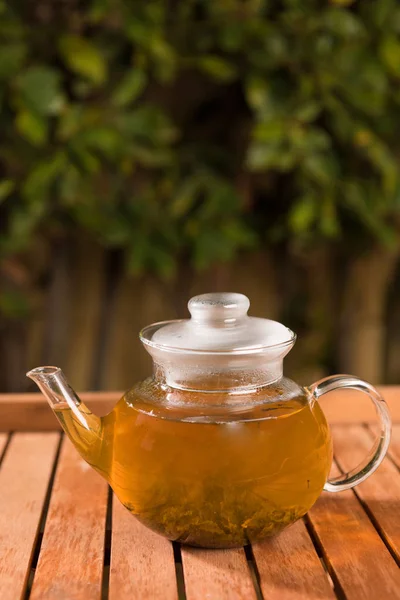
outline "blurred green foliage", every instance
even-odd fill
[[[197,268],[232,259],[238,251],[258,244],[292,238],[308,244],[351,237],[353,230],[387,243],[395,242],[400,208],[399,152],[400,94],[400,6],[397,0],[334,0],[323,2],[315,0],[170,0],[94,0],[83,4],[74,0],[58,3],[39,0],[35,3],[0,0],[0,207],[2,218],[0,249],[2,258],[28,251],[35,238],[78,226],[111,247],[125,249],[127,267],[132,274],[153,271],[164,277],[172,276],[180,259],[189,259]]]

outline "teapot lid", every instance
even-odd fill
[[[249,317],[247,313],[250,305],[249,299],[244,295],[239,293],[208,293],[193,297],[188,304],[189,311],[191,315],[190,319],[163,322],[146,327],[141,333],[141,339],[145,344],[162,349],[174,351],[209,353],[229,353],[256,352],[260,350],[293,343],[296,336],[292,331],[279,322],[263,318]]]

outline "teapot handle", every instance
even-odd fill
[[[356,467],[347,473],[328,479],[323,489],[330,492],[339,492],[353,487],[365,480],[378,468],[386,454],[390,442],[391,434],[391,417],[386,403],[382,397],[374,387],[366,382],[356,377],[348,375],[336,375],[324,379],[312,385],[309,389],[315,399],[329,392],[339,388],[344,388],[357,390],[366,393],[374,404],[379,419],[380,429],[380,433],[375,442],[373,447],[370,452],[362,462]]]

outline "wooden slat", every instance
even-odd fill
[[[362,422],[369,423],[375,423],[377,418],[374,406],[370,399],[363,393],[352,390],[337,390],[323,396],[318,400],[330,424],[357,424]],[[394,422],[400,422],[400,386],[378,386],[377,388],[388,404],[392,418]]]
[[[106,481],[81,459],[68,439],[64,439],[53,487],[41,550],[32,589],[31,600],[96,600],[100,599],[103,568],[106,512],[107,508],[108,487]]]
[[[25,589],[29,573],[31,557],[36,538],[51,473],[59,441],[59,435],[55,433],[40,434],[32,433],[28,434],[15,434],[11,441],[0,470],[0,600],[16,600],[21,597]]]
[[[260,578],[260,586],[265,599],[272,600],[308,600],[312,598],[316,600],[335,598],[331,584],[318,556],[303,521],[300,520],[277,536],[253,546],[253,552]]]
[[[388,459],[384,459],[383,463],[373,475],[355,488],[357,495],[365,504],[376,521],[382,535],[400,561],[400,477],[397,467]],[[354,467],[363,460],[371,449],[372,441],[370,433],[365,429],[355,426],[342,427],[336,426],[333,431],[335,457],[341,469],[346,472]]]
[[[182,559],[187,600],[224,600],[256,600],[256,594],[243,548],[226,550],[211,550],[192,548],[182,546]]]
[[[321,546],[324,557],[333,577],[342,589],[347,600],[374,600],[381,598],[400,599],[400,572],[394,560],[352,490],[348,490],[340,493],[334,493],[324,492],[309,513],[310,523]],[[337,468],[332,470],[335,475],[339,472]]]
[[[20,431],[39,430],[50,430],[59,429],[59,425],[43,396],[38,393],[27,394],[0,394],[0,431],[16,430]],[[375,423],[376,417],[373,405],[364,394],[349,390],[331,392],[319,400],[330,424]],[[112,391],[108,392],[86,392],[79,395],[92,411],[100,415],[106,415],[121,397],[123,392]],[[382,386],[378,388],[388,403],[391,413],[393,422],[400,423],[400,386]],[[74,386],[73,378],[70,383]]]
[[[392,438],[391,443],[388,450],[389,454],[393,459],[397,465],[400,470],[400,424],[395,424],[392,428]],[[377,429],[376,427],[370,428],[374,436],[377,434]]]
[[[28,393],[24,394],[0,394],[0,431],[40,431],[59,430],[60,426],[43,395],[39,393]],[[81,398],[94,413],[101,415],[105,415],[111,410],[122,395],[122,392],[87,392],[80,394]]]
[[[113,504],[111,554],[109,590],[109,600],[177,600],[178,596],[173,550],[172,544],[167,540],[151,531],[138,522],[119,501],[114,495]]]
[[[0,461],[1,461],[6,444],[8,439],[8,435],[5,433],[0,433]]]

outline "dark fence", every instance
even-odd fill
[[[262,252],[242,256],[235,264],[218,266],[197,274],[184,265],[172,281],[162,281],[150,276],[134,278],[125,275],[122,255],[102,248],[88,239],[74,238],[55,243],[50,268],[39,274],[24,289],[30,306],[28,315],[10,318],[2,317],[0,342],[1,348],[0,391],[25,391],[32,385],[24,376],[27,369],[43,364],[54,364],[62,367],[77,389],[124,389],[151,372],[151,360],[138,340],[138,333],[143,326],[155,321],[188,316],[186,302],[192,295],[209,291],[237,291],[248,295],[251,301],[251,314],[281,320],[298,333],[298,341],[286,361],[285,373],[303,383],[308,383],[332,372],[347,371],[377,383],[399,383],[400,339],[399,277],[394,274],[394,263],[389,252],[378,248],[343,264],[325,250],[316,250],[306,255]]]

